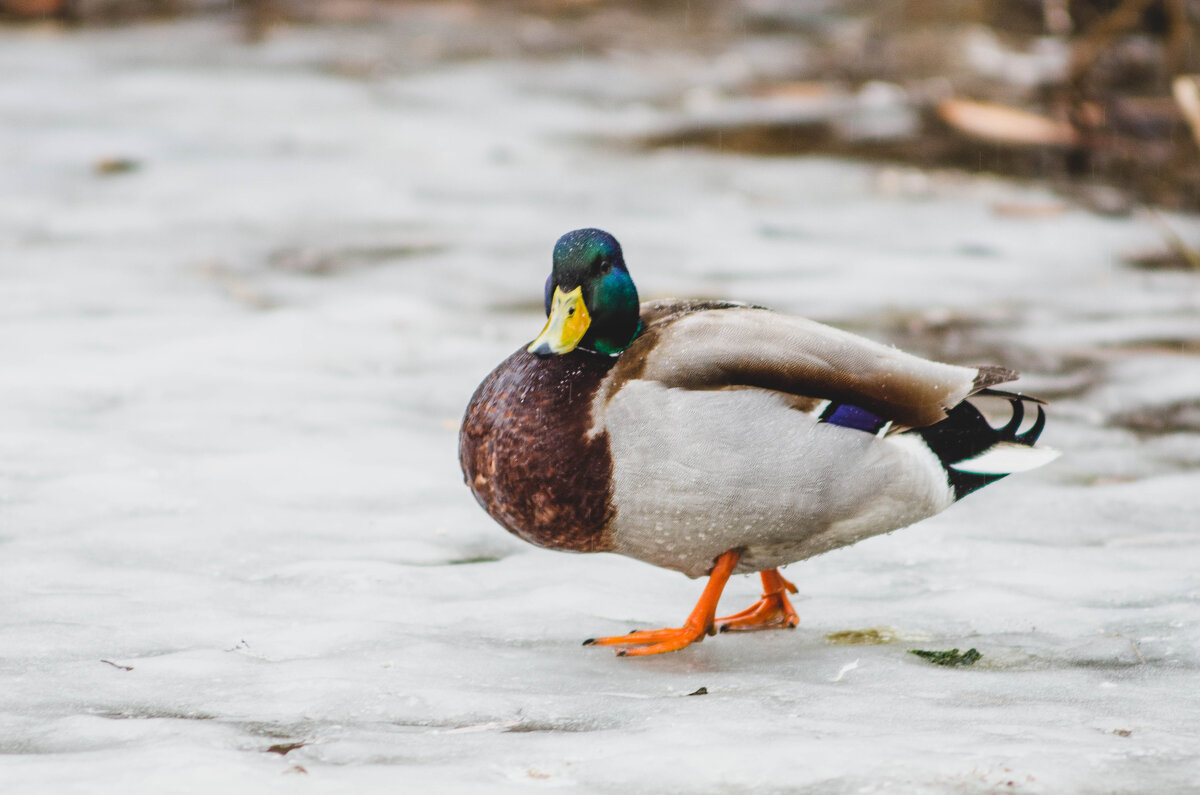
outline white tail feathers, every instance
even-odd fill
[[[986,475],[1002,475],[1031,470],[1049,463],[1060,456],[1060,452],[1052,448],[1044,447],[1033,447],[1013,442],[999,442],[978,455],[953,464],[948,468],[964,473]]]

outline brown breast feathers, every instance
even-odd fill
[[[467,483],[486,512],[511,532],[536,545],[570,551],[607,551],[611,545],[604,530],[614,511],[610,497],[612,463],[607,433],[588,439],[592,396],[617,359],[581,351],[559,356],[537,357],[521,348],[498,367],[480,384],[467,409],[460,435],[460,460]]]

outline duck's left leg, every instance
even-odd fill
[[[641,656],[676,651],[703,639],[705,635],[715,634],[714,622],[717,604],[724,588],[740,557],[737,551],[731,550],[724,553],[717,558],[707,584],[698,602],[682,627],[648,631],[640,630],[624,635],[598,638],[585,641],[583,645],[603,645],[636,646],[641,648],[622,649],[617,652],[618,656]]]
[[[788,592],[797,593],[796,587],[779,573],[776,568],[760,572],[763,586],[763,597],[748,609],[715,620],[719,632],[736,631],[746,631],[781,628],[793,628],[798,625],[799,619],[787,596]]]

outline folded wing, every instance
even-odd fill
[[[643,306],[643,332],[623,357],[639,363],[639,371],[628,375],[688,389],[719,389],[733,387],[755,387],[858,406],[899,425],[920,428],[944,420],[949,410],[977,391],[1016,378],[1016,372],[999,367],[971,368],[934,362],[820,323],[747,306],[662,302]]]

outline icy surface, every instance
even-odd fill
[[[753,78],[756,48],[718,58],[637,53],[411,63],[400,32],[279,30],[261,47],[244,46],[225,24],[211,22],[68,34],[0,31],[0,758],[0,791],[57,793],[479,791],[568,786],[594,791],[985,792],[1194,792],[1200,775],[1200,299],[1195,274],[1132,270],[1120,255],[1163,245],[1151,219],[997,211],[1058,201],[1035,187],[815,159],[760,159],[678,149],[642,152],[612,138],[669,121],[695,86]],[[539,551],[508,536],[475,505],[457,469],[456,434],[464,403],[487,370],[541,328],[540,293],[556,236],[587,224],[617,234],[644,297],[709,296],[768,303],[955,362],[1008,364],[1026,372],[1023,388],[1055,398],[1045,442],[1066,451],[1059,463],[988,488],[930,522],[790,567],[803,624],[796,630],[714,638],[674,655],[631,661],[579,644],[585,637],[679,623],[701,584],[630,560]],[[905,651],[958,648],[984,654],[973,668],[938,668]],[[884,626],[900,640],[884,645],[832,645],[826,634]],[[733,612],[757,598],[757,578],[734,578],[722,605]],[[97,174],[99,160],[131,158],[131,173]],[[1195,218],[1165,219],[1186,239],[1200,234]],[[369,54],[382,68],[337,68]]]

